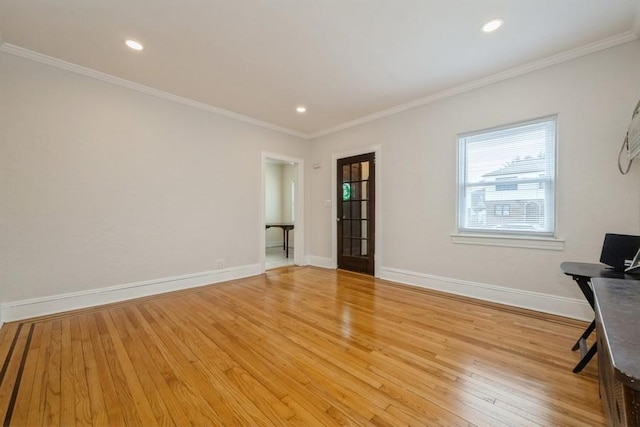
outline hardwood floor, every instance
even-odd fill
[[[266,275],[66,314],[7,324],[0,331],[0,416],[5,425],[273,425],[327,426],[331,425],[500,426],[566,426],[605,425],[598,390],[596,361],[592,361],[580,375],[570,372],[579,356],[569,350],[584,328],[582,323],[399,285],[347,272],[295,267],[273,270]]]

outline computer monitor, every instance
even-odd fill
[[[600,259],[600,262],[609,266],[618,271],[623,271],[631,265],[632,261],[640,248],[640,236],[608,233],[605,236]]]

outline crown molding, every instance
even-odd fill
[[[607,38],[536,61],[520,66],[483,78],[476,80],[412,101],[353,120],[334,127],[317,132],[310,135],[311,140],[317,138],[396,114],[402,112],[460,94],[487,86],[522,75],[571,60],[639,39],[639,35],[631,31]],[[636,16],[638,25],[640,18]]]
[[[44,64],[126,88],[159,98],[208,112],[221,116],[271,130],[305,139],[309,139],[309,135],[301,132],[279,126],[237,113],[197,101],[182,97],[111,75],[32,51],[18,46],[7,43],[0,44],[0,52],[2,52]]]
[[[0,44],[0,51],[93,78],[163,99],[267,129],[294,136],[307,140],[314,139],[367,123],[460,94],[487,86],[522,75],[607,49],[636,40],[640,37],[640,4],[635,17],[633,30],[554,55],[534,62],[503,71],[487,77],[476,80],[412,101],[384,110],[311,134],[296,131],[204,103],[185,98],[68,62],[32,51],[18,46],[7,43]]]

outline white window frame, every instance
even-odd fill
[[[484,244],[520,247],[533,247],[544,249],[563,250],[563,241],[556,238],[556,214],[555,210],[557,154],[557,128],[558,124],[557,115],[551,115],[532,120],[524,121],[482,130],[470,132],[458,135],[458,156],[457,205],[456,209],[457,225],[457,232],[452,237],[453,243]],[[517,130],[517,128],[542,122],[553,122],[553,137],[547,140],[546,152],[553,155],[548,172],[548,177],[543,181],[548,188],[548,193],[545,198],[545,229],[540,231],[533,231],[478,228],[467,227],[465,223],[466,217],[466,206],[465,199],[469,185],[466,178],[466,166],[467,144],[468,138],[503,130]],[[531,178],[527,180],[518,180],[518,184],[542,181]],[[504,180],[500,184],[508,184],[509,180]],[[541,239],[549,241],[540,244]],[[481,186],[477,184],[470,184],[474,186]]]

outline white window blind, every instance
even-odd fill
[[[555,190],[556,116],[552,116],[502,127],[459,135],[458,140],[459,145],[458,228],[460,232],[550,236],[554,235],[555,211]]]

